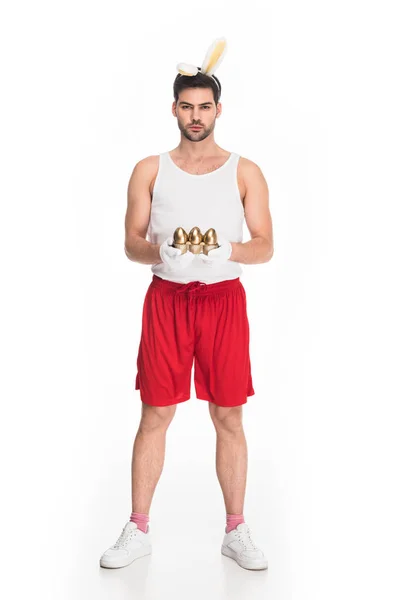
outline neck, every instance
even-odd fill
[[[213,157],[221,153],[221,149],[215,142],[213,135],[209,135],[206,139],[198,142],[193,142],[182,136],[179,145],[173,150],[181,157],[188,160],[198,161],[208,157]]]

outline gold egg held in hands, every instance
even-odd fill
[[[193,227],[190,232],[189,235],[188,242],[189,240],[189,251],[195,254],[200,254],[202,251],[203,242],[202,241],[202,237],[201,231],[199,227]]]
[[[219,247],[217,240],[217,235],[215,229],[211,228],[206,231],[206,232],[203,237],[203,243],[204,241],[203,249],[203,253],[207,255],[208,255],[209,251]]]
[[[206,232],[203,236],[203,240],[205,244],[210,245],[216,245],[217,243],[217,235],[215,229],[211,228],[206,231]]]
[[[179,248],[181,250],[182,254],[187,252],[188,246],[188,235],[185,230],[181,227],[178,227],[175,231],[173,237],[173,245],[175,248]]]

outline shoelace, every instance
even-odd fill
[[[241,532],[237,531],[236,535],[239,539],[246,549],[259,550],[259,549],[255,544],[251,537],[251,534],[249,528],[248,530],[242,531]]]
[[[136,535],[136,530],[130,529],[129,531],[125,528],[124,528],[121,533],[118,539],[112,547],[112,548],[117,549],[125,547],[130,540],[131,540],[133,535]]]

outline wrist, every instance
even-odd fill
[[[161,257],[160,248],[161,250],[161,245],[159,244],[153,244],[154,258],[154,265],[159,264],[160,264],[163,262]]]
[[[237,249],[240,244],[241,243],[235,242],[229,242],[231,243],[232,251],[230,256],[228,260],[235,261],[236,261],[236,257]]]

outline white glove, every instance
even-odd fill
[[[208,255],[201,253],[199,257],[205,265],[212,267],[213,265],[219,266],[227,262],[232,254],[232,246],[230,242],[225,238],[221,236],[218,236],[218,241],[219,247],[209,251]]]
[[[173,237],[169,237],[160,245],[160,249],[159,251],[161,259],[163,263],[167,264],[170,269],[180,270],[186,268],[194,259],[195,255],[188,250],[183,254],[179,248],[173,247]]]

